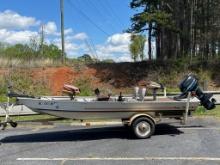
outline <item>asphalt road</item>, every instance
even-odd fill
[[[185,126],[175,123],[168,124],[164,123],[156,126],[156,134],[149,139],[140,140],[134,139],[128,130],[120,126],[88,127],[73,127],[65,125],[47,126],[38,125],[32,126],[21,126],[15,129],[11,128],[4,131],[0,131],[0,164],[3,165],[36,165],[42,164],[55,165],[65,165],[72,164],[76,165],[89,164],[94,165],[103,164],[108,165],[112,164],[117,165],[125,164],[134,165],[132,164],[139,165],[143,164],[154,165],[160,164],[165,165],[184,165],[188,164],[205,165],[220,165],[220,120],[213,118],[198,118],[194,119],[190,119],[189,123]]]

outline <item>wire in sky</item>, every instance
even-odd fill
[[[91,7],[95,9],[96,13],[100,18],[101,16],[103,21],[105,18],[103,16],[103,14],[96,5],[96,4],[93,3],[93,1],[87,0],[82,1],[85,2],[91,6]]]
[[[122,21],[118,15],[117,15],[115,11],[112,7],[108,0],[106,0],[107,5],[111,11],[112,12],[112,16],[113,14],[116,18],[116,19],[121,26],[123,27]]]
[[[92,48],[88,40],[89,39],[85,39],[84,41],[89,50],[91,54],[90,54],[94,59],[94,54],[95,55],[97,54],[96,53]],[[95,56],[95,58],[99,59],[97,57],[97,56]]]
[[[112,23],[114,22],[112,20],[111,23],[108,21],[109,20],[107,17],[103,17],[105,16],[106,9],[104,12],[101,10],[100,9],[100,5],[98,5],[99,3],[98,4],[94,2],[96,1],[93,0],[85,0],[85,2],[86,2],[91,6],[99,13],[99,17],[102,17],[102,20],[105,21],[108,25],[109,26],[115,30],[113,31],[118,31],[116,30],[118,26]],[[114,18],[113,20],[115,20]],[[107,23],[106,21],[107,20]],[[116,26],[113,26],[114,25]]]
[[[94,26],[101,31],[101,32],[107,36],[110,36],[110,34],[104,30],[98,25],[88,16],[79,8],[72,3],[71,0],[68,0],[69,3],[74,9],[78,11],[78,13],[79,13],[86,19]]]
[[[93,42],[94,41],[90,39],[90,42],[93,49],[95,53],[97,59],[99,59],[99,57],[97,53],[96,48]]]
[[[105,13],[106,11],[109,15],[110,16],[114,19],[112,20],[117,20],[117,23],[118,25],[123,27],[122,23],[121,22],[118,17],[116,17],[113,13],[115,12],[111,11],[112,7],[111,9],[109,3],[107,6],[106,3],[108,1],[104,1],[100,0],[99,2],[101,3],[99,3],[102,7],[103,8],[105,9]]]
[[[88,38],[83,40],[85,44],[86,47],[87,45],[88,51],[88,52],[92,53],[90,55],[94,58],[99,59],[99,57],[96,50],[95,45],[94,46],[93,41],[91,37]],[[86,26],[84,22],[82,21],[81,23],[85,26]],[[75,26],[78,26],[78,24],[75,24]],[[72,11],[70,14],[73,15]],[[72,7],[71,5],[70,7]],[[78,29],[80,29],[79,27]]]

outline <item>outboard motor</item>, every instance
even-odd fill
[[[174,98],[177,99],[182,99],[187,97],[188,93],[189,92],[190,92],[197,97],[200,101],[202,106],[203,106],[208,110],[214,109],[215,107],[215,103],[216,101],[213,97],[212,99],[210,98],[214,95],[212,94],[203,93],[203,92],[199,86],[198,84],[198,80],[194,75],[190,74],[186,76],[179,85],[180,90],[182,93],[178,96]]]

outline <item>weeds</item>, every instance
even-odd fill
[[[10,76],[10,80],[8,81],[11,81],[13,87],[25,94],[37,96],[42,95],[48,95],[50,93],[45,82],[41,81],[34,81],[31,76],[30,72],[23,73],[21,72],[12,72]]]
[[[46,59],[33,59],[27,60],[16,58],[11,59],[9,58],[0,58],[0,67],[3,68],[28,68],[45,67],[58,66],[62,66],[62,62],[61,64],[60,60],[56,60],[48,58]]]
[[[4,77],[1,75],[0,76],[0,102],[6,102],[7,98],[6,97],[7,88]]]
[[[45,82],[33,80],[32,79],[30,72],[26,71],[27,72],[20,72],[17,70],[12,70],[9,74],[2,76],[4,75],[0,75],[0,102],[4,102],[6,101],[6,97],[7,89],[8,84],[12,85],[13,90],[16,92],[23,94],[34,95],[34,96],[43,95],[47,95],[50,93]]]
[[[81,77],[75,81],[75,85],[80,88],[81,92],[80,95],[83,96],[89,96],[93,95],[93,90],[91,82],[91,78],[89,77]]]
[[[203,107],[201,106],[199,107],[198,107],[194,113],[194,115],[199,116],[211,116],[220,117],[220,106],[216,106],[216,108],[212,110],[207,110]]]

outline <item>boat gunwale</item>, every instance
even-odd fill
[[[182,100],[176,100],[172,99],[168,100],[152,100],[136,101],[114,101],[116,100],[102,101],[92,100],[88,101],[84,100],[85,101],[79,101],[67,99],[53,99],[55,100],[50,99],[46,100],[48,99],[35,98],[31,98],[17,97],[18,100],[26,100],[39,101],[56,102],[63,102],[61,103],[65,102],[78,103],[115,103],[120,104],[118,103],[125,104],[130,104],[128,103],[132,104],[136,103],[140,104],[153,103],[158,103],[156,104],[161,103],[185,103],[188,101],[184,99]],[[190,103],[199,103],[199,100],[190,100]]]

